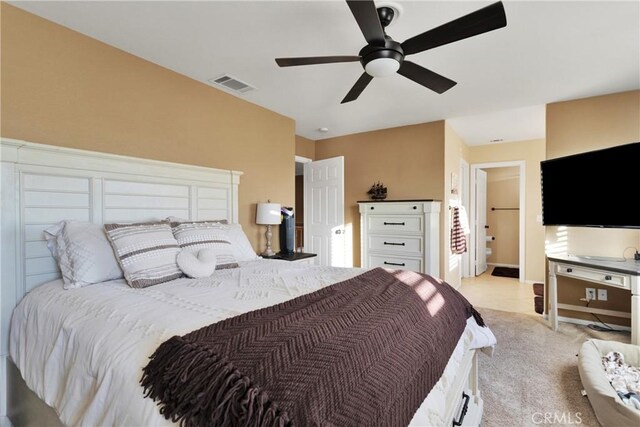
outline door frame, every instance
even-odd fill
[[[519,281],[525,284],[525,275],[526,221],[525,203],[526,199],[526,180],[525,182],[526,163],[524,160],[510,161],[471,164],[469,193],[470,195],[470,209],[469,219],[471,231],[470,238],[469,272],[475,272],[476,248],[476,233],[475,229],[476,223],[476,197],[475,193],[476,181],[476,170],[481,169],[487,169],[503,167],[513,167],[515,166],[519,168]]]
[[[308,163],[313,161],[313,159],[301,156],[295,155],[294,158],[294,174],[295,172],[295,163]],[[307,239],[306,232],[303,228],[303,239],[306,244]],[[306,191],[303,196],[303,206],[305,206],[307,194],[306,195]],[[303,215],[303,223],[306,223],[306,210]],[[305,177],[303,172],[303,189],[305,186]],[[297,250],[297,241],[295,246],[293,251]],[[303,251],[306,251],[306,249],[303,245]],[[296,202],[294,199],[294,207]]]
[[[297,163],[308,163],[313,161],[312,159],[296,155],[295,156],[294,162]]]
[[[470,212],[470,165],[466,160],[461,158],[460,161],[460,174],[459,187],[460,191],[459,198],[460,196],[459,202],[465,209],[469,216]],[[461,278],[468,278],[473,276],[470,270],[470,255],[468,250],[461,255],[461,265],[460,272]],[[467,244],[471,245],[470,240]],[[471,233],[468,238],[471,239]]]

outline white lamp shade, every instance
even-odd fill
[[[279,225],[281,222],[281,205],[274,203],[258,203],[257,206],[256,223],[263,225]]]

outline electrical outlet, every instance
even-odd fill
[[[596,300],[596,289],[594,288],[586,288],[586,298],[588,301],[595,300]]]
[[[603,301],[607,301],[607,290],[605,289],[599,289],[598,288],[597,293],[598,300]]]

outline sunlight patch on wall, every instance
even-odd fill
[[[344,228],[345,238],[345,244],[344,248],[345,252],[345,259],[344,263],[345,263],[344,267],[353,267],[353,227],[352,223],[347,223]]]
[[[566,226],[557,226],[554,235],[554,239],[545,239],[545,252],[547,256],[562,255],[566,255],[568,251],[568,230]]]
[[[449,259],[449,271],[455,271],[458,267],[460,263],[460,255],[450,252]]]

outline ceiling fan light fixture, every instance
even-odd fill
[[[400,63],[396,59],[390,58],[377,58],[368,62],[365,66],[365,71],[370,75],[374,77],[385,77],[396,73],[400,67]]]

